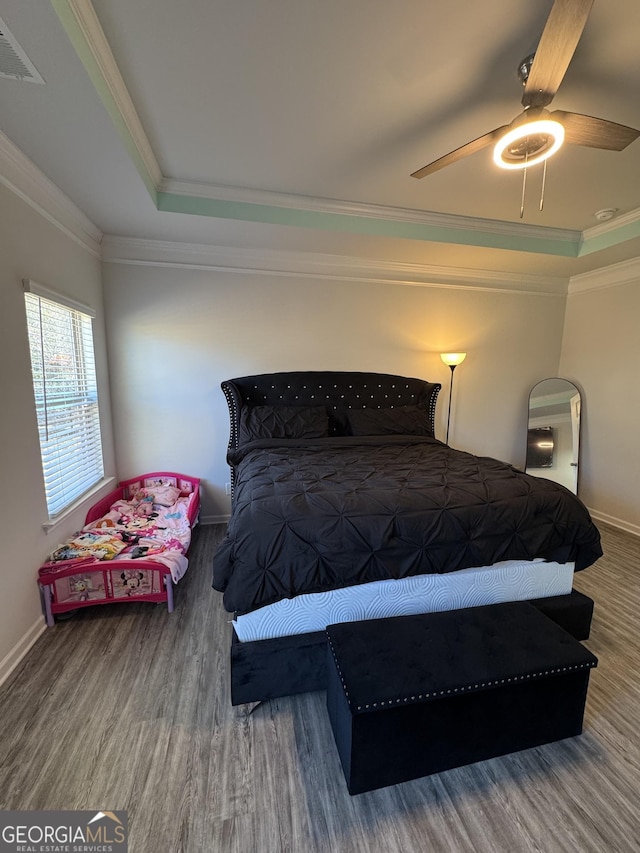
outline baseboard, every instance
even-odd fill
[[[224,515],[220,515],[200,516],[200,524],[206,525],[213,524],[226,524],[230,521],[230,517],[229,513]]]
[[[42,615],[21,638],[0,662],[0,686],[4,683],[30,650],[41,634],[45,631],[47,627]]]
[[[622,530],[636,536],[640,536],[640,526],[631,523],[599,511],[594,509],[588,508],[591,516],[595,522],[600,521]]]

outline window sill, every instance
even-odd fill
[[[116,478],[112,476],[103,479],[97,484],[79,498],[65,510],[58,517],[53,520],[43,523],[42,527],[47,535],[86,503],[97,495],[108,486],[112,486]]]

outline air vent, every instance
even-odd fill
[[[43,79],[0,17],[0,77],[31,82],[44,83]]]

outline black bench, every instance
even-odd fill
[[[327,628],[329,650],[327,700],[329,716],[350,794],[355,794],[581,734],[590,668],[597,666],[597,658],[566,631],[527,601],[421,615],[337,624]]]

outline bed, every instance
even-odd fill
[[[200,506],[199,479],[173,472],[153,472],[120,482],[118,487],[92,506],[87,513],[84,526],[66,541],[58,545],[38,571],[38,581],[42,595],[45,618],[49,627],[54,624],[56,615],[99,604],[146,601],[155,603],[166,602],[169,612],[173,611],[173,587],[184,575],[188,566],[187,554],[191,539],[191,532],[198,520]]]
[[[214,557],[213,584],[233,618],[231,657],[232,703],[238,704],[325,687],[326,624],[452,609],[517,600],[552,601],[555,609],[569,613],[576,605],[572,576],[601,557],[600,536],[583,504],[567,490],[551,481],[532,477],[503,462],[454,450],[434,438],[435,410],[440,384],[378,372],[279,372],[238,378],[221,383],[231,413],[227,458],[231,468],[232,512],[227,532]]]

